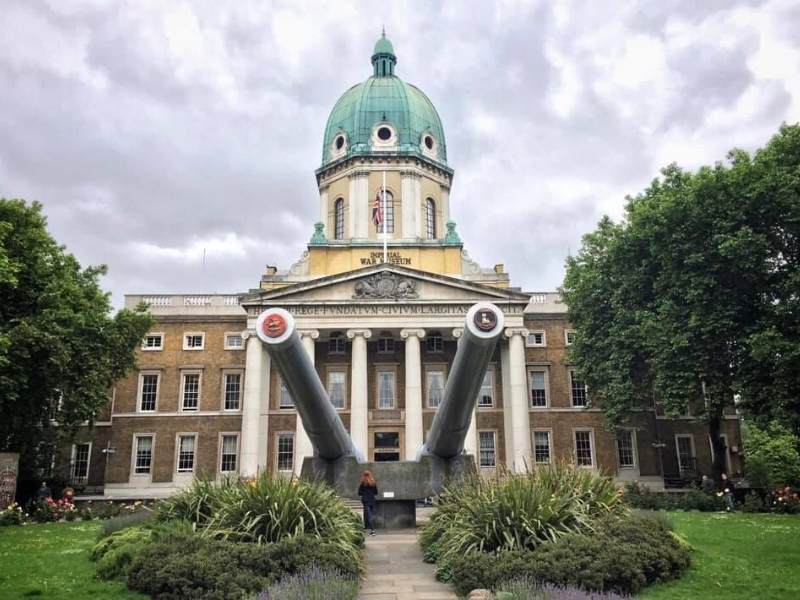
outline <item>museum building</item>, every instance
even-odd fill
[[[609,473],[621,480],[637,479],[657,487],[684,482],[711,470],[712,453],[707,426],[687,413],[670,419],[654,407],[635,414],[629,426],[613,432],[605,430],[602,411],[592,406],[590,392],[567,361],[567,349],[575,337],[557,292],[524,292],[513,286],[501,263],[487,269],[470,258],[456,230],[450,195],[454,172],[448,164],[444,129],[435,107],[424,93],[395,74],[397,59],[390,41],[383,35],[374,46],[372,76],[347,90],[334,105],[325,127],[321,165],[315,173],[319,189],[319,218],[303,256],[286,271],[268,265],[256,287],[244,293],[175,295],[162,294],[126,295],[126,307],[147,303],[156,322],[137,351],[138,369],[117,383],[102,418],[80,433],[63,463],[72,484],[85,494],[100,493],[118,498],[163,497],[200,474],[215,477],[228,473],[253,474],[261,470],[298,475],[304,457],[312,455],[312,446],[295,411],[294,402],[253,329],[258,315],[267,307],[283,307],[293,315],[303,343],[333,404],[357,447],[372,461],[414,460],[440,404],[467,310],[478,301],[492,302],[504,312],[505,332],[484,378],[465,444],[483,473],[505,468],[517,471],[562,459]],[[724,422],[728,472],[741,471],[739,422],[733,413]]]

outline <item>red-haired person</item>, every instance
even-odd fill
[[[370,535],[375,535],[374,520],[374,515],[376,507],[376,499],[378,494],[377,483],[370,471],[366,470],[363,473],[358,490],[358,494],[361,498],[363,510],[364,525],[365,529],[370,529]]]

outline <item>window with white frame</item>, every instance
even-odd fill
[[[425,337],[426,344],[426,348],[428,352],[443,352],[443,339],[440,333],[436,332],[432,332],[432,333]]]
[[[693,436],[690,434],[680,434],[676,436],[676,445],[679,470],[682,472],[689,472],[694,471],[696,466],[695,451]]]
[[[548,406],[547,379],[546,371],[542,369],[529,370],[529,383],[531,403],[531,407],[536,408],[545,408]]]
[[[241,407],[241,397],[242,385],[241,387],[242,373],[237,373],[229,372],[224,374],[224,410],[231,411],[238,411]]]
[[[334,239],[339,240],[344,239],[344,202],[343,198],[338,198],[334,204]]]
[[[71,481],[74,484],[82,484],[87,482],[89,471],[91,443],[77,443],[72,445],[72,458]]]
[[[380,209],[383,216],[383,221],[378,226],[376,223],[376,232],[379,234],[394,232],[394,202],[393,195],[390,191],[386,190],[385,195],[385,201],[381,196],[380,190],[376,199],[378,199],[380,203]]]
[[[478,407],[492,407],[494,404],[494,371],[489,368],[484,375],[478,397],[478,401],[477,403]]]
[[[142,345],[142,350],[149,351],[158,351],[163,350],[164,333],[150,333],[145,336]]]
[[[327,389],[331,403],[336,409],[345,409],[346,385],[346,373],[343,371],[329,371],[328,376]]]
[[[593,445],[593,435],[591,430],[574,430],[574,445],[576,465],[583,467],[593,467],[594,463],[593,454],[594,456]]]
[[[436,239],[436,208],[434,200],[431,198],[426,199],[426,235],[427,239]]]
[[[395,407],[395,371],[392,369],[379,369],[377,372],[378,388],[378,408],[383,409],[391,409]]]
[[[191,473],[194,471],[196,438],[195,434],[178,435],[177,473]]]
[[[492,468],[496,466],[496,431],[479,431],[479,456],[480,468]]]
[[[244,350],[244,340],[241,333],[233,332],[226,332],[224,339],[224,348],[227,350]]]
[[[328,341],[328,354],[344,354],[346,351],[346,339],[341,332],[336,332],[331,335]]]
[[[238,435],[234,434],[226,434],[221,436],[220,459],[220,473],[231,473],[236,472],[237,468],[238,448]]]
[[[429,408],[438,408],[442,400],[445,385],[444,368],[431,368],[426,371],[426,388],[427,404]]]
[[[183,338],[183,350],[204,350],[204,342],[205,334],[201,332],[185,332]]]
[[[574,407],[583,407],[587,406],[588,399],[586,385],[577,375],[576,371],[570,369],[569,373],[570,381],[570,393],[572,405]]]
[[[281,433],[277,435],[277,450],[276,454],[277,462],[277,470],[283,472],[289,472],[293,471],[294,465],[294,433]]]
[[[142,373],[140,376],[140,389],[139,412],[152,412],[156,410],[159,387],[159,373]]]
[[[390,336],[386,335],[382,335],[378,340],[377,344],[377,348],[379,353],[393,353],[395,350],[395,340]]]
[[[538,464],[551,463],[551,432],[548,430],[535,430],[533,433],[533,439],[534,461]]]
[[[182,375],[182,410],[187,411],[195,411],[199,409],[200,387],[200,381],[201,375],[197,372],[184,372]]]
[[[529,332],[526,341],[526,345],[530,347],[542,347],[546,346],[546,335],[544,330],[535,330]]]
[[[139,435],[135,437],[134,475],[150,474],[152,465],[154,436],[150,435]]]
[[[565,330],[565,343],[567,346],[571,345],[575,342],[576,336],[576,331],[574,330]]]
[[[279,408],[286,409],[291,409],[295,407],[293,399],[290,392],[287,387],[284,381],[282,379],[280,382],[279,404]]]
[[[636,459],[635,434],[633,430],[627,429],[622,429],[617,431],[616,442],[617,447],[618,463],[620,468],[632,468],[636,467]]]

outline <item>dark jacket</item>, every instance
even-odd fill
[[[361,496],[362,503],[367,504],[374,504],[376,500],[378,494],[378,490],[376,485],[369,485],[361,484],[358,489],[358,495]]]

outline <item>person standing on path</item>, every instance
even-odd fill
[[[368,469],[363,472],[358,490],[358,494],[361,498],[363,510],[364,525],[365,529],[370,529],[370,535],[375,535],[374,522],[374,515],[376,507],[376,500],[378,493],[377,485],[376,481]]]

